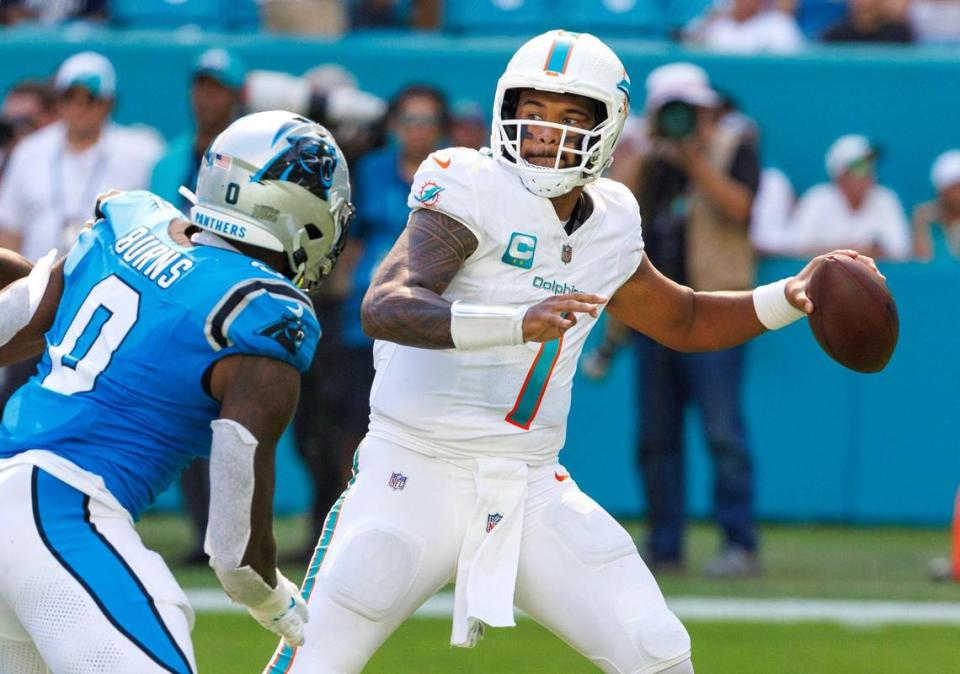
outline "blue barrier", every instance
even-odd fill
[[[948,519],[960,469],[952,408],[960,398],[960,373],[954,337],[960,325],[953,303],[960,292],[959,271],[911,264],[888,266],[889,283],[899,299],[902,322],[901,345],[885,373],[867,376],[846,372],[821,353],[803,325],[763,337],[750,347],[746,389],[747,415],[757,460],[758,512],[765,518],[841,520],[859,522],[943,523]],[[642,106],[643,77],[654,66],[683,58],[706,66],[716,85],[734,94],[762,126],[765,158],[783,168],[801,190],[824,179],[823,154],[831,141],[844,132],[859,131],[879,139],[887,148],[880,175],[909,205],[930,197],[929,164],[942,149],[960,145],[960,127],[954,119],[960,100],[956,86],[960,50],[816,49],[796,57],[733,57],[691,52],[660,43],[612,40],[634,79],[635,107]],[[188,124],[187,81],[191,60],[208,45],[227,45],[239,51],[250,67],[302,72],[319,63],[337,62],[353,71],[364,88],[388,96],[410,81],[433,81],[452,96],[491,103],[496,79],[521,38],[451,38],[429,35],[355,35],[339,40],[292,40],[262,35],[215,36],[190,33],[110,32],[79,26],[60,32],[21,30],[0,32],[0,91],[23,77],[50,75],[65,56],[82,49],[98,49],[113,59],[118,71],[118,121],[150,123],[171,138]],[[577,382],[564,461],[583,488],[617,515],[643,511],[633,459],[635,425],[631,359],[624,353],[607,383]],[[710,469],[694,423],[690,427],[689,507],[695,515],[708,515]],[[307,497],[306,483],[288,442],[281,447],[278,510],[302,510]],[[797,270],[798,262],[778,261],[764,264],[761,276],[772,279]]]

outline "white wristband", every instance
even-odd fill
[[[528,307],[524,305],[520,307],[470,304],[458,300],[453,303],[451,311],[451,335],[456,349],[469,350],[500,346],[523,345],[523,319]]]
[[[805,316],[804,312],[790,304],[785,295],[785,289],[788,279],[782,279],[773,283],[757,287],[753,292],[753,301],[756,314],[760,322],[769,330],[775,330],[784,327]]]

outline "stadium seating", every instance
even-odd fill
[[[223,31],[256,30],[259,25],[258,9],[254,0],[110,0],[110,17],[117,26],[128,28],[172,29],[187,25],[195,25],[207,31]]]
[[[529,32],[529,27],[542,19],[547,12],[549,2],[545,0],[447,0],[444,13],[444,30],[456,33],[478,33],[485,34],[509,32]]]
[[[553,17],[553,27],[563,27],[571,30],[591,32],[605,36],[654,38],[666,36],[702,12],[711,4],[711,0],[450,0],[446,3],[444,27],[448,32],[486,34],[540,31],[544,28],[543,16]]]

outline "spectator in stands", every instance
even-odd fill
[[[202,53],[194,63],[191,74],[190,100],[194,127],[171,143],[166,152],[154,167],[150,185],[151,191],[174,204],[187,213],[192,205],[178,191],[181,185],[194,191],[200,163],[209,144],[239,115],[243,101],[245,69],[238,56],[222,48],[213,48]],[[203,549],[209,503],[209,462],[205,459],[197,459],[183,472],[180,482],[187,510],[192,526],[192,545],[183,562],[192,565],[205,565],[208,559]]]
[[[105,57],[94,52],[82,52],[67,59],[58,70],[54,82],[58,98],[59,120],[26,137],[13,150],[0,186],[0,247],[16,250],[31,260],[37,260],[54,247],[64,254],[72,245],[83,223],[91,216],[97,195],[111,189],[145,189],[149,183],[150,170],[163,149],[150,135],[114,124],[110,119],[116,88],[114,68]],[[32,375],[38,360],[27,360],[8,368],[0,400],[4,401]]]
[[[913,211],[914,250],[917,257],[922,260],[955,265],[960,258],[960,150],[954,149],[943,153],[936,159],[931,170],[931,179],[937,194],[936,199],[919,205]]]
[[[898,197],[892,190],[876,183],[875,172],[876,149],[863,135],[850,134],[840,138],[831,145],[826,158],[826,170],[832,182],[812,186],[797,204],[791,228],[794,251],[799,254],[820,253],[839,248],[852,248],[874,257],[901,260],[911,256],[910,234],[906,218]]]
[[[194,62],[191,73],[190,103],[194,126],[172,142],[166,152],[153,168],[150,186],[151,191],[188,212],[191,204],[178,193],[181,184],[191,190],[195,188],[198,169],[206,149],[215,137],[227,127],[240,113],[244,100],[244,81],[246,72],[243,63],[236,54],[221,48],[214,48],[204,51]]]
[[[846,16],[838,22],[830,26],[823,34],[821,38],[823,42],[869,42],[910,43],[914,41],[913,30],[903,14],[903,5],[897,5],[890,0],[848,0],[848,10]]]
[[[909,10],[909,19],[918,40],[925,43],[954,43],[960,41],[960,3],[956,0],[913,0]]]
[[[56,24],[71,20],[103,21],[107,16],[107,0],[73,0],[66,2],[59,2],[47,0],[0,0],[0,24],[9,25],[34,21],[45,24]]]
[[[412,28],[420,30],[434,30],[439,27],[440,17],[443,5],[442,0],[359,0],[352,4],[351,14],[353,28]]]
[[[13,152],[0,191],[0,245],[18,250],[31,260],[37,259],[54,247],[65,253],[72,244],[83,222],[90,217],[96,196],[110,189],[142,189],[148,187],[151,170],[163,148],[147,134],[114,124],[110,118],[114,103],[116,76],[112,64],[102,54],[83,52],[68,58],[59,69],[54,84],[59,96],[59,121],[24,139]]]
[[[794,52],[802,47],[804,39],[792,15],[779,10],[771,0],[731,0],[728,7],[714,11],[694,21],[686,32],[685,42],[716,51],[746,53],[773,52],[781,53]]]
[[[264,0],[262,5],[264,23],[269,30],[279,33],[337,36],[345,32],[348,27],[348,18],[347,3],[342,0]]]
[[[807,38],[811,40],[818,39],[827,28],[842,19],[846,14],[847,0],[797,0],[792,2],[788,0],[790,7],[781,5],[781,9],[796,16],[799,27]]]
[[[449,143],[451,147],[466,147],[477,149],[488,146],[490,142],[490,127],[482,108],[477,102],[463,100],[455,103],[452,107],[449,137]]]
[[[8,92],[0,106],[0,182],[9,159],[16,144],[29,134],[42,128],[56,120],[55,104],[56,100],[54,89],[48,83],[32,80],[25,80],[13,86]]]
[[[759,180],[759,161],[750,124],[717,124],[719,98],[701,67],[676,62],[654,70],[647,79],[647,110],[650,133],[649,152],[638,161],[630,184],[640,203],[647,253],[664,275],[699,290],[728,290],[752,288],[754,284],[755,262],[748,234],[751,209]],[[753,467],[745,435],[740,397],[744,362],[743,347],[713,353],[685,354],[671,351],[644,337],[636,338],[640,413],[639,462],[648,503],[649,534],[646,560],[656,570],[680,569],[683,565],[684,497],[683,419],[688,401],[698,405],[715,469],[714,514],[723,532],[723,547],[707,568],[708,574],[720,577],[743,576],[759,574],[758,544],[753,517]]]

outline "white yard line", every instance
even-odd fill
[[[749,599],[698,597],[676,597],[667,602],[681,619],[712,622],[718,621],[785,622],[829,622],[850,625],[907,624],[960,625],[960,603],[862,600],[780,599]],[[219,589],[187,589],[188,598],[197,613],[226,613],[243,611],[242,607],[232,604]],[[415,614],[421,617],[451,617],[453,608],[453,594],[443,593],[428,600]]]

